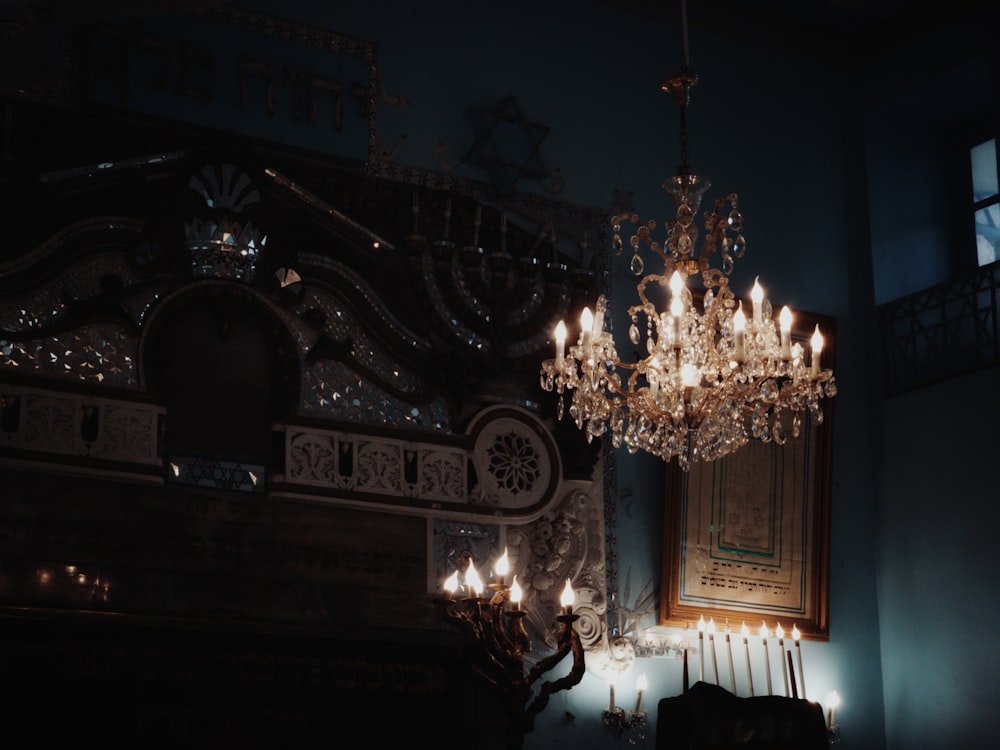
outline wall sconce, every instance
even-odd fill
[[[635,731],[639,733],[639,740],[643,737],[642,733],[646,726],[646,712],[643,706],[643,697],[648,685],[645,674],[641,674],[636,683],[636,702],[634,708],[627,712],[615,703],[615,684],[613,680],[609,680],[609,707],[603,711],[603,723],[619,737],[627,731]]]
[[[836,721],[836,711],[840,704],[840,695],[834,690],[827,695],[827,729],[829,741],[832,744],[840,741],[840,729],[839,725]]]
[[[489,585],[493,592],[489,598],[482,596],[485,586],[470,560],[464,576],[464,585],[460,586],[457,570],[444,582],[445,595],[436,598],[440,613],[447,622],[462,632],[469,647],[470,671],[490,688],[504,696],[512,730],[520,737],[534,729],[535,716],[548,704],[551,694],[561,690],[568,690],[580,682],[585,672],[584,651],[580,637],[572,626],[579,616],[572,614],[575,594],[568,578],[560,598],[561,613],[555,618],[560,625],[556,650],[525,670],[523,654],[531,649],[531,640],[524,627],[525,610],[521,606],[521,590],[515,575],[510,586],[505,582],[509,567],[506,549],[495,565],[496,582]],[[535,684],[571,652],[573,661],[570,671],[562,678],[544,681],[535,692]]]

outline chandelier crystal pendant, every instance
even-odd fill
[[[680,74],[662,81],[661,90],[673,95],[680,112],[681,162],[676,175],[662,184],[674,201],[677,217],[667,220],[665,242],[654,240],[655,221],[641,222],[635,213],[613,216],[613,248],[619,255],[624,247],[621,235],[623,221],[636,227],[629,240],[639,302],[629,308],[628,340],[647,355],[635,362],[620,361],[612,333],[605,330],[607,302],[602,294],[593,310],[583,309],[577,343],[566,348],[567,328],[561,320],[555,331],[555,357],[541,363],[541,387],[558,393],[557,417],[563,419],[566,395],[570,395],[569,415],[590,441],[607,433],[616,449],[624,445],[631,454],[642,450],[668,461],[675,457],[685,472],[696,461],[714,461],[735,451],[752,439],[781,445],[801,432],[805,415],[815,427],[824,420],[820,400],[837,394],[833,372],[820,366],[824,339],[817,325],[812,335],[808,356],[802,343],[792,340],[792,312],[784,306],[776,323],[758,280],[754,284],[747,313],[728,285],[735,260],[745,255],[746,242],[736,193],[723,196],[703,216],[704,238],[696,221],[702,199],[712,183],[690,171],[687,161],[686,107],[697,78],[685,65]],[[640,250],[645,245],[663,259],[664,272],[646,274]],[[695,292],[688,286],[699,279],[705,289]]]

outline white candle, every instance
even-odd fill
[[[755,327],[759,327],[762,323],[762,303],[764,296],[763,291],[759,284],[759,277],[756,277],[751,293],[751,297],[753,305],[753,322]]]
[[[779,317],[781,341],[781,357],[786,360],[791,359],[791,352],[790,339],[792,320],[792,315],[790,309],[784,305]]]
[[[560,320],[555,329],[556,354],[555,357],[555,366],[557,370],[562,367],[564,360],[565,343],[567,336],[567,329],[564,322]]]
[[[465,575],[465,583],[469,590],[470,594],[476,597],[480,596],[483,590],[483,583],[473,565],[471,558]]]
[[[731,687],[731,691],[735,696],[736,690],[734,664],[730,633],[727,629],[725,636],[726,646],[728,654]]]
[[[802,690],[801,689],[803,699],[807,699],[806,688],[803,666],[800,640],[801,634],[797,626],[793,626],[793,630],[792,633],[795,644],[798,659],[799,673],[799,678]]]
[[[749,629],[745,622],[744,622],[741,629],[741,634],[742,634],[746,660],[747,675],[748,681],[749,696],[753,697],[754,693],[749,646],[748,639],[749,633]]]
[[[812,349],[811,372],[814,377],[818,376],[820,372],[820,362],[824,341],[823,337],[820,332],[817,324],[813,335],[811,339]]]
[[[837,691],[832,691],[827,697],[828,712],[827,721],[827,728],[832,731],[836,725],[836,710],[840,703],[840,698]]]
[[[719,684],[717,657],[717,653],[714,641],[715,626],[713,617],[708,621],[709,643],[709,647],[711,650],[715,685]]]
[[[740,301],[737,310],[734,314],[733,319],[735,358],[737,362],[742,362],[745,357],[745,339],[746,317],[742,310],[742,301]]]
[[[497,583],[502,587],[505,583],[505,579],[506,575],[509,571],[509,564],[507,550],[506,547],[503,554],[495,564],[494,569],[497,576]]]
[[[699,681],[704,681],[704,637],[706,625],[703,615],[699,619],[697,626],[699,631],[699,655],[700,659],[699,670]]]
[[[779,650],[781,654],[781,659],[784,687],[786,697],[790,697],[788,677],[788,672],[783,642],[784,631],[779,622],[776,629],[776,635],[778,638],[779,646]]]
[[[590,349],[592,345],[593,325],[593,316],[589,307],[584,307],[581,316],[581,331],[582,339],[581,343],[583,348],[583,357],[588,357]]]
[[[762,640],[766,673],[767,695],[773,694],[772,689],[771,671],[767,646],[767,639],[769,636],[769,632],[765,622],[761,624],[760,633]]]
[[[638,679],[636,684],[637,690],[637,696],[635,708],[632,714],[639,715],[642,711],[642,703],[644,691],[647,689],[647,680],[645,674],[642,674]]]

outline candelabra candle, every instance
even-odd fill
[[[645,673],[637,679],[637,696],[635,708],[633,714],[637,716],[642,714],[642,707],[643,695],[648,685]]]
[[[731,691],[735,696],[736,692],[736,688],[734,664],[730,633],[727,631],[725,635],[725,639],[728,656],[730,676],[731,686]]]
[[[564,615],[568,616],[572,615],[573,605],[575,598],[575,594],[572,588],[570,579],[568,577],[563,591],[562,593],[560,601],[562,605]]]
[[[714,625],[714,618],[709,620],[708,626],[709,638],[709,647],[711,651],[715,684],[719,685],[719,679],[717,659],[717,653],[714,640],[715,624]]]
[[[615,712],[616,710],[615,685],[613,680],[609,680],[609,712]]]
[[[699,657],[700,661],[699,666],[699,681],[704,681],[704,636],[706,625],[703,615],[698,620],[699,640]]]
[[[513,578],[509,594],[509,599],[512,605],[514,612],[520,612],[520,605],[523,593],[521,588],[517,581],[517,577],[516,574]]]
[[[505,578],[509,570],[509,563],[506,547],[502,556],[497,561],[495,565],[495,572],[497,576],[497,582],[500,587],[505,586]]]
[[[762,641],[766,673],[767,695],[773,695],[772,685],[771,670],[767,645],[767,639],[769,636],[769,632],[765,623],[761,624],[760,633]]]
[[[784,633],[783,629],[779,622],[776,628],[776,635],[778,639],[779,647],[779,651],[781,655],[782,672],[784,683],[784,688],[786,697],[789,697],[790,693],[789,689],[787,665],[785,660],[784,641],[783,639]]]
[[[749,696],[753,698],[754,692],[749,645],[748,641],[749,629],[747,625],[743,623],[741,630],[743,641],[746,660],[746,664],[748,684]]]
[[[798,658],[799,672],[799,679],[801,686],[802,698],[807,700],[806,685],[802,660],[801,644],[800,643],[801,634],[796,625],[794,627],[792,632]]]

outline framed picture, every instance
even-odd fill
[[[789,437],[783,446],[752,439],[741,449],[715,462],[694,462],[686,473],[672,463],[667,466],[660,624],[695,629],[700,619],[713,620],[717,631],[739,633],[745,623],[755,635],[764,623],[773,635],[778,624],[789,634],[797,627],[803,639],[828,640],[829,538],[830,464],[833,400],[821,399],[822,423],[817,424],[804,415],[799,437]],[[834,320],[800,312],[795,315],[793,338],[806,344],[817,323],[824,336],[823,366],[833,366]]]

